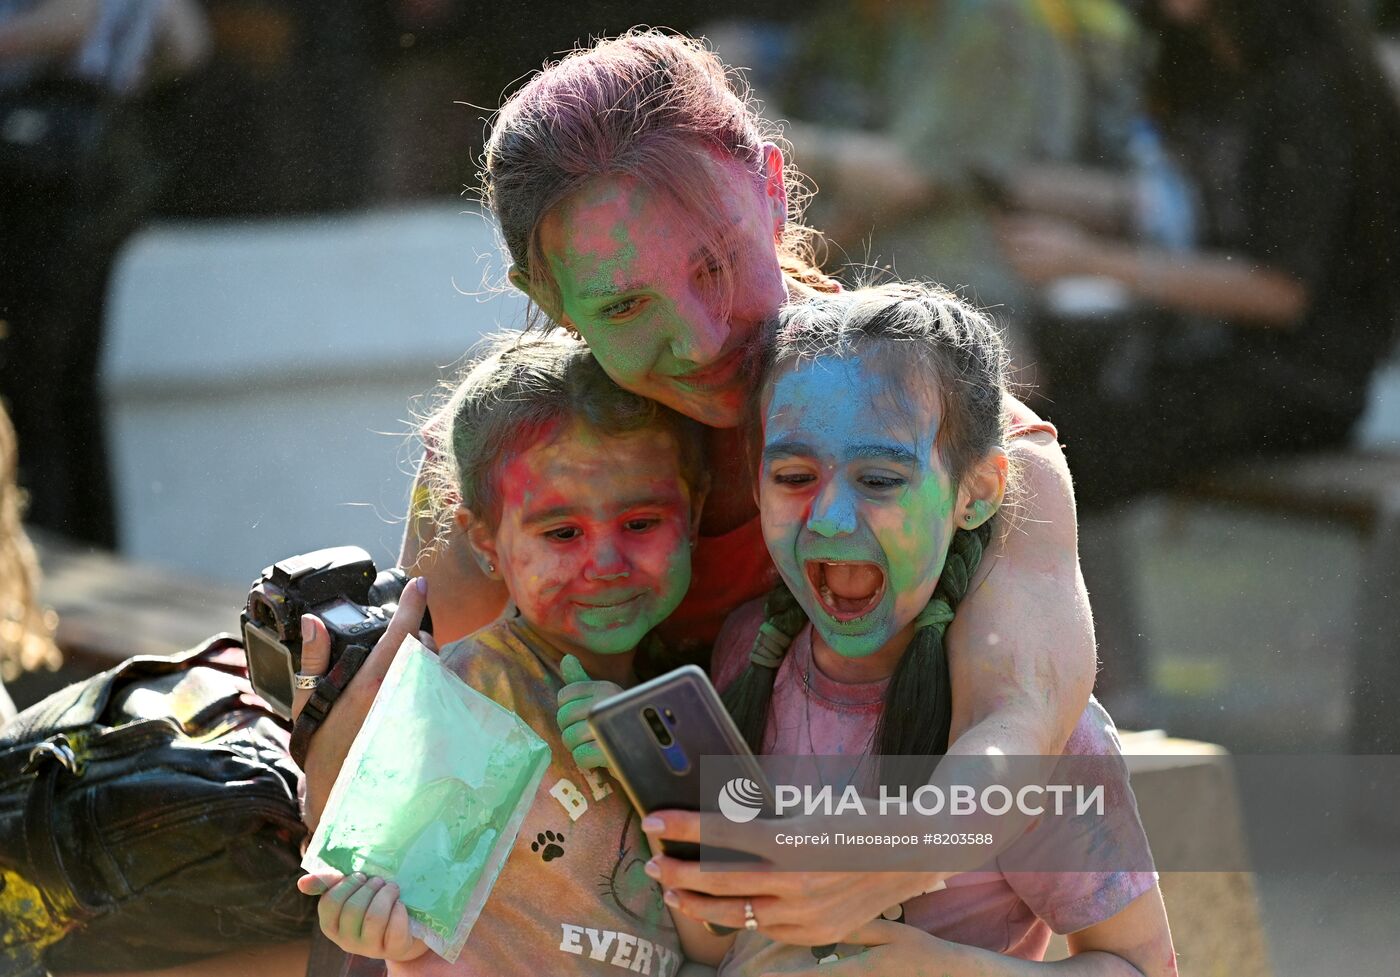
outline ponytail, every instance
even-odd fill
[[[750,654],[750,662],[739,676],[723,693],[722,700],[743,737],[755,754],[761,753],[776,674],[793,640],[807,622],[805,613],[786,585],[780,582],[769,594],[765,603],[765,619],[756,635]]]

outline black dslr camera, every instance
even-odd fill
[[[354,643],[371,649],[386,630],[407,581],[404,571],[396,567],[377,574],[372,558],[360,547],[347,546],[324,549],[286,559],[264,569],[260,578],[254,581],[240,619],[251,682],[255,690],[279,713],[290,718],[293,692],[293,676],[301,667],[301,615],[314,614],[325,624],[331,639],[330,664],[334,664],[346,648]],[[421,629],[432,629],[426,610]]]

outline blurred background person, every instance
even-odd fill
[[[17,712],[4,685],[24,672],[39,668],[58,669],[61,657],[53,641],[55,619],[39,605],[37,594],[39,572],[35,553],[22,527],[23,497],[15,481],[18,454],[14,429],[4,409],[0,405],[0,726]]]
[[[30,520],[45,528],[104,547],[116,545],[115,525],[97,379],[107,277],[121,243],[135,230],[155,198],[158,173],[147,147],[136,103],[157,79],[190,70],[207,56],[207,31],[202,9],[192,0],[0,0],[0,279],[0,394],[9,406],[20,440],[19,480],[30,492]]]
[[[1345,3],[1322,0],[1153,0],[1140,10],[1157,50],[1145,92],[1156,131],[1144,133],[1138,186],[1114,189],[1111,178],[1077,209],[1089,224],[1023,213],[1000,223],[1004,253],[1026,284],[1049,287],[1050,308],[1037,334],[1044,413],[1058,425],[1067,446],[1081,511],[1113,514],[1132,498],[1260,456],[1344,445],[1366,403],[1372,371],[1389,351],[1400,302],[1400,109],[1377,62],[1375,41]],[[1067,325],[1052,306],[1083,275],[1101,280],[1120,309],[1088,328]],[[1094,596],[1117,590],[1111,563],[1083,553],[1085,575]],[[1109,626],[1104,673],[1133,663],[1127,633]],[[1123,593],[1094,605],[1100,619],[1128,597]],[[1186,175],[1189,190],[1174,182],[1173,171]],[[1123,430],[1141,431],[1141,438],[1123,441]]]
[[[1116,0],[941,0],[937,2],[863,1],[827,3],[811,24],[799,28],[794,63],[779,96],[783,111],[798,119],[790,131],[800,162],[822,189],[812,220],[856,262],[867,260],[892,270],[897,277],[927,277],[964,290],[981,305],[1020,307],[1025,291],[1002,258],[991,223],[1007,185],[1033,180],[1036,171],[1070,163],[1111,169],[1125,165],[1128,129],[1137,110],[1140,51],[1134,22]]]

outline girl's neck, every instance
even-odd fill
[[[845,657],[830,647],[815,626],[812,633],[812,653],[814,664],[828,679],[849,684],[869,683],[891,678],[913,637],[914,629],[912,622],[874,653],[863,657]]]
[[[606,655],[598,654],[580,648],[566,652],[577,657],[590,678],[594,680],[612,682],[624,688],[628,688],[637,683],[633,666],[635,655],[635,650],[622,653]]]
[[[633,667],[636,654],[635,650],[609,655],[598,654],[569,643],[562,643],[551,639],[524,618],[513,604],[507,609],[507,614],[513,616],[514,623],[527,634],[529,639],[526,643],[533,648],[536,654],[546,657],[558,667],[564,656],[572,654],[577,658],[590,679],[613,682],[625,688],[637,683]]]
[[[707,454],[711,477],[711,489],[706,501],[701,521],[701,534],[705,536],[718,536],[726,534],[753,519],[757,513],[746,461],[744,437],[742,428],[709,428],[706,433]]]

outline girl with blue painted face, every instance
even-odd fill
[[[715,651],[713,672],[737,724],[755,750],[769,754],[926,757],[930,767],[971,719],[950,679],[944,636],[991,540],[1008,483],[1003,382],[1006,353],[991,319],[939,288],[905,283],[821,297],[785,308],[761,358],[754,416],[758,498],[763,535],[783,583],[764,601],[752,603],[729,618]],[[1108,758],[1114,804],[1092,827],[1096,851],[1137,852],[1134,864],[1071,872],[978,872],[949,877],[933,891],[906,900],[835,947],[789,946],[757,931],[740,932],[720,974],[786,973],[860,954],[860,973],[1017,974],[1044,955],[1051,929],[1069,935],[1072,973],[1174,974],[1170,933],[1110,719],[1092,699],[1064,752]],[[1044,845],[1049,834],[1084,829],[1046,821],[1006,850],[1015,865],[1017,845]],[[745,910],[766,927],[780,907],[756,894]],[[704,908],[693,893],[671,893],[667,899],[682,912]],[[666,880],[677,868],[662,856],[651,869]]]
[[[913,283],[866,289],[792,305],[781,314],[779,327],[762,355],[755,418],[759,461],[757,493],[764,538],[783,582],[767,603],[785,619],[810,623],[815,664],[825,674],[856,681],[891,679],[887,713],[873,752],[892,755],[941,755],[946,750],[952,717],[952,698],[943,636],[978,564],[1006,489],[1008,469],[1001,393],[1006,353],[993,323],[947,292]],[[772,751],[764,732],[775,669],[754,665],[727,693],[738,723],[755,748]],[[897,722],[894,717],[917,714],[918,722]]]

